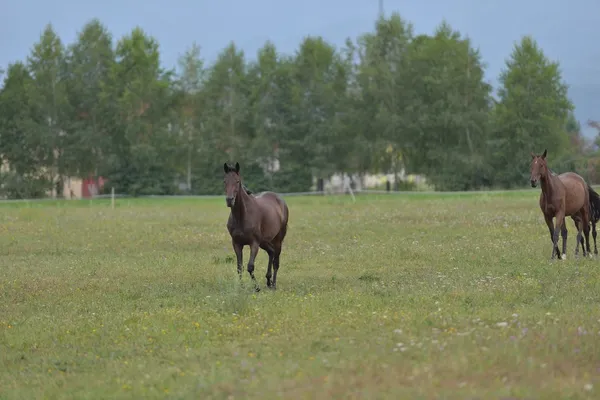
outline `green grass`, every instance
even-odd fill
[[[228,215],[224,199],[118,200],[114,211],[108,201],[8,203],[0,206],[0,399],[110,398],[237,399],[305,398],[512,399],[598,398],[600,394],[600,260],[574,259],[575,228],[569,219],[568,260],[550,262],[551,242],[537,204],[538,189],[513,192],[435,195],[358,196],[355,204],[347,197],[288,197],[290,224],[281,259],[277,292],[265,289],[266,253],[259,253],[255,270],[263,291],[254,294],[246,271],[240,284],[225,223]]]

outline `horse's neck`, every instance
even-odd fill
[[[541,184],[542,190],[546,195],[547,196],[551,195],[556,189],[556,185],[557,183],[558,177],[552,173],[548,168],[545,176],[540,179],[541,180]]]
[[[235,218],[239,220],[239,221],[243,221],[247,213],[248,207],[253,200],[245,191],[243,186],[240,181],[240,187],[238,193],[239,201],[236,201],[233,209]]]

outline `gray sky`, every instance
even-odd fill
[[[0,15],[0,67],[16,60],[24,60],[46,24],[50,22],[66,44],[74,41],[78,30],[93,17],[99,18],[108,28],[116,40],[138,25],[160,42],[163,65],[170,67],[175,66],[177,59],[194,40],[201,46],[203,56],[210,62],[231,40],[243,49],[251,59],[268,38],[281,50],[288,53],[294,52],[304,35],[320,35],[340,47],[348,36],[354,38],[364,32],[372,30],[378,10],[378,0],[308,0],[300,1],[272,0],[169,0],[107,0],[96,2],[77,0],[3,0]],[[571,95],[577,107],[576,115],[583,123],[589,118],[600,118],[600,62],[600,50],[594,38],[599,36],[594,26],[600,13],[600,2],[596,0],[429,0],[383,0],[386,14],[396,10],[406,19],[413,23],[417,33],[431,33],[444,18],[455,28],[468,35],[479,48],[488,67],[487,78],[494,83],[515,42],[524,34],[532,34],[550,58],[561,62],[564,79],[572,86]]]

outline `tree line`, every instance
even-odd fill
[[[161,67],[159,42],[138,27],[114,43],[112,35],[98,19],[86,23],[73,44],[64,44],[51,25],[47,25],[26,60],[14,62],[5,69],[3,86],[0,92],[0,152],[7,167],[0,176],[3,194],[10,197],[40,197],[51,187],[61,191],[65,177],[104,176],[116,192],[135,195],[176,193],[213,194],[222,192],[222,166],[225,161],[241,162],[245,183],[253,190],[309,191],[315,178],[326,178],[336,173],[362,176],[373,172],[422,174],[436,190],[463,190],[518,187],[527,183],[530,154],[547,148],[553,169],[577,169],[585,176],[595,173],[593,147],[583,140],[558,64],[548,59],[533,38],[525,35],[513,49],[500,76],[497,97],[484,77],[484,61],[469,39],[443,21],[432,34],[415,35],[412,24],[396,13],[377,19],[372,30],[338,48],[317,36],[306,36],[293,54],[281,54],[271,42],[266,42],[251,61],[234,43],[230,43],[210,66],[203,59],[200,46],[194,42],[171,70]]]

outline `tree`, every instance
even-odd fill
[[[293,126],[293,131],[288,139],[288,145],[294,156],[304,160],[303,164],[310,168],[313,175],[319,178],[325,178],[335,172],[331,160],[335,146],[335,126],[334,122],[341,112],[340,102],[345,95],[346,86],[343,80],[343,62],[333,46],[320,37],[306,37],[301,44],[294,59],[294,86],[292,98],[293,111],[297,118]]]
[[[36,130],[36,134],[41,140],[37,156],[47,169],[48,180],[56,190],[57,195],[62,195],[62,183],[68,167],[63,156],[67,150],[65,144],[68,133],[67,126],[69,107],[67,92],[67,84],[65,50],[61,40],[55,32],[49,23],[45,28],[38,43],[34,45],[28,60],[28,68],[33,78],[31,96],[31,101],[33,112],[33,120],[36,125],[31,128]]]
[[[285,82],[282,82],[281,61],[276,48],[271,42],[266,42],[264,46],[259,49],[256,61],[249,65],[247,77],[248,90],[249,118],[249,142],[248,151],[255,163],[254,174],[250,176],[250,181],[255,190],[273,190],[273,178],[276,164],[279,160],[279,147],[285,134],[287,113],[285,106],[284,89]]]
[[[552,156],[554,168],[596,172],[590,163],[594,155],[573,115],[557,63],[548,60],[532,38],[526,37],[516,46],[502,74],[498,101],[491,100],[490,85],[483,80],[485,65],[469,39],[443,21],[432,34],[414,35],[412,24],[396,13],[376,20],[373,30],[338,49],[321,37],[305,36],[294,54],[281,54],[272,42],[266,42],[251,63],[232,41],[210,66],[204,64],[199,45],[194,42],[180,58],[175,72],[161,67],[159,42],[137,27],[114,44],[111,35],[98,19],[90,20],[78,34],[76,41],[66,48],[49,24],[25,63],[10,64],[0,96],[0,152],[11,164],[11,172],[3,178],[11,196],[39,193],[54,187],[60,193],[64,176],[103,175],[118,192],[132,194],[176,193],[178,184],[193,193],[220,193],[223,161],[237,161],[244,165],[245,182],[254,190],[304,191],[331,175],[374,172],[413,173],[426,176],[437,190],[473,189],[495,185],[514,186],[525,179],[529,152],[547,148]]]
[[[205,79],[204,62],[200,55],[200,46],[194,42],[191,46],[179,60],[179,66],[180,70],[178,84],[183,97],[181,102],[182,108],[182,131],[184,134],[184,143],[186,163],[186,182],[188,191],[192,191],[192,171],[193,159],[197,150],[201,144],[201,140],[202,112],[201,108],[203,97],[202,91]]]
[[[271,190],[287,192],[301,192],[310,190],[313,178],[312,172],[308,165],[310,161],[304,157],[307,153],[298,151],[301,139],[297,129],[301,124],[304,117],[299,113],[297,71],[295,56],[278,56],[275,70],[272,57],[276,54],[265,46],[265,51],[260,62],[260,70],[264,68],[267,73],[260,72],[262,84],[254,90],[256,100],[263,99],[254,103],[257,107],[254,111],[266,118],[259,117],[255,119],[255,142],[257,154],[261,147],[265,152],[262,157],[263,165],[266,160],[268,184]],[[279,169],[274,173],[275,159],[279,165]],[[259,128],[262,120],[263,126]]]
[[[357,51],[360,62],[356,69],[356,89],[353,90],[357,132],[357,142],[360,143],[359,169],[363,171],[393,171],[396,176],[402,167],[402,153],[401,149],[405,127],[406,89],[412,84],[404,80],[408,61],[407,53],[413,37],[413,26],[397,13],[393,13],[388,19],[382,18],[377,20],[374,32],[365,34],[359,37]]]
[[[9,65],[8,70],[0,95],[0,153],[4,161],[8,163],[10,169],[21,175],[35,172],[40,165],[37,159],[35,150],[37,142],[36,137],[31,135],[32,131],[27,128],[32,126],[30,107],[31,107],[31,88],[33,81],[26,66],[21,61]]]
[[[569,154],[573,156],[582,156],[586,153],[590,151],[589,145],[586,139],[581,132],[581,124],[577,120],[573,112],[569,112],[565,126],[565,130],[568,136],[570,145]]]
[[[411,42],[407,56],[409,60],[404,72],[404,82],[413,82],[404,89],[406,97],[403,119],[405,128],[399,141],[405,164],[410,172],[422,174],[439,190],[467,190],[487,184],[485,173],[485,157],[488,134],[488,118],[491,100],[490,96],[491,86],[484,81],[484,68],[479,52],[471,46],[469,39],[463,37],[444,22],[436,30],[433,36],[421,35]]]
[[[219,193],[222,189],[221,181],[222,171],[222,166],[225,161],[237,161],[246,166],[253,161],[247,150],[249,142],[248,129],[249,131],[247,68],[244,53],[232,43],[219,54],[216,61],[209,70],[204,87],[204,96],[210,100],[206,102],[204,109],[204,118],[206,134],[198,157],[202,162],[201,168],[205,173],[196,179],[194,183],[199,193]]]
[[[359,89],[355,78],[356,68],[355,60],[356,54],[356,46],[347,38],[345,47],[340,50],[339,55],[336,59],[333,86],[333,90],[335,94],[336,109],[331,122],[331,140],[334,144],[330,156],[329,162],[335,172],[346,174],[360,173],[364,170],[359,166],[364,148],[359,147],[359,139],[365,136],[357,127],[361,126],[357,122],[358,108],[362,105],[357,95]]]
[[[64,155],[67,159],[68,172],[75,175],[84,176],[97,173],[101,166],[104,156],[110,152],[110,132],[115,129],[116,111],[113,104],[115,100],[110,97],[109,89],[111,72],[115,67],[115,57],[111,35],[103,25],[97,19],[93,19],[79,32],[77,41],[68,48],[68,79],[67,90],[69,102],[71,106],[70,127],[66,142],[69,151]]]
[[[525,182],[530,151],[539,153],[545,147],[554,160],[560,157],[568,150],[568,137],[565,128],[569,113],[574,108],[567,96],[567,87],[562,78],[558,62],[550,61],[532,38],[526,35],[515,47],[500,77],[499,101],[494,110],[494,125],[496,139],[490,144],[494,147],[492,163],[496,170],[497,183],[506,187],[514,186]]]
[[[108,177],[115,189],[129,194],[169,194],[175,192],[177,153],[177,133],[172,130],[172,123],[175,119],[174,101],[176,97],[173,90],[172,72],[163,70],[160,64],[159,46],[155,39],[149,36],[140,28],[136,28],[118,42],[116,49],[116,61],[110,75],[109,97],[115,99],[114,103],[118,108],[117,117],[118,121],[111,136],[111,153],[103,175]]]
[[[39,151],[43,143],[32,117],[32,92],[33,80],[24,64],[19,62],[9,65],[0,94],[0,154],[2,163],[6,163],[10,171],[0,176],[2,185],[2,194],[10,198],[33,198],[43,196],[44,191],[49,186],[44,174],[39,174],[44,160],[37,157],[44,152]]]

